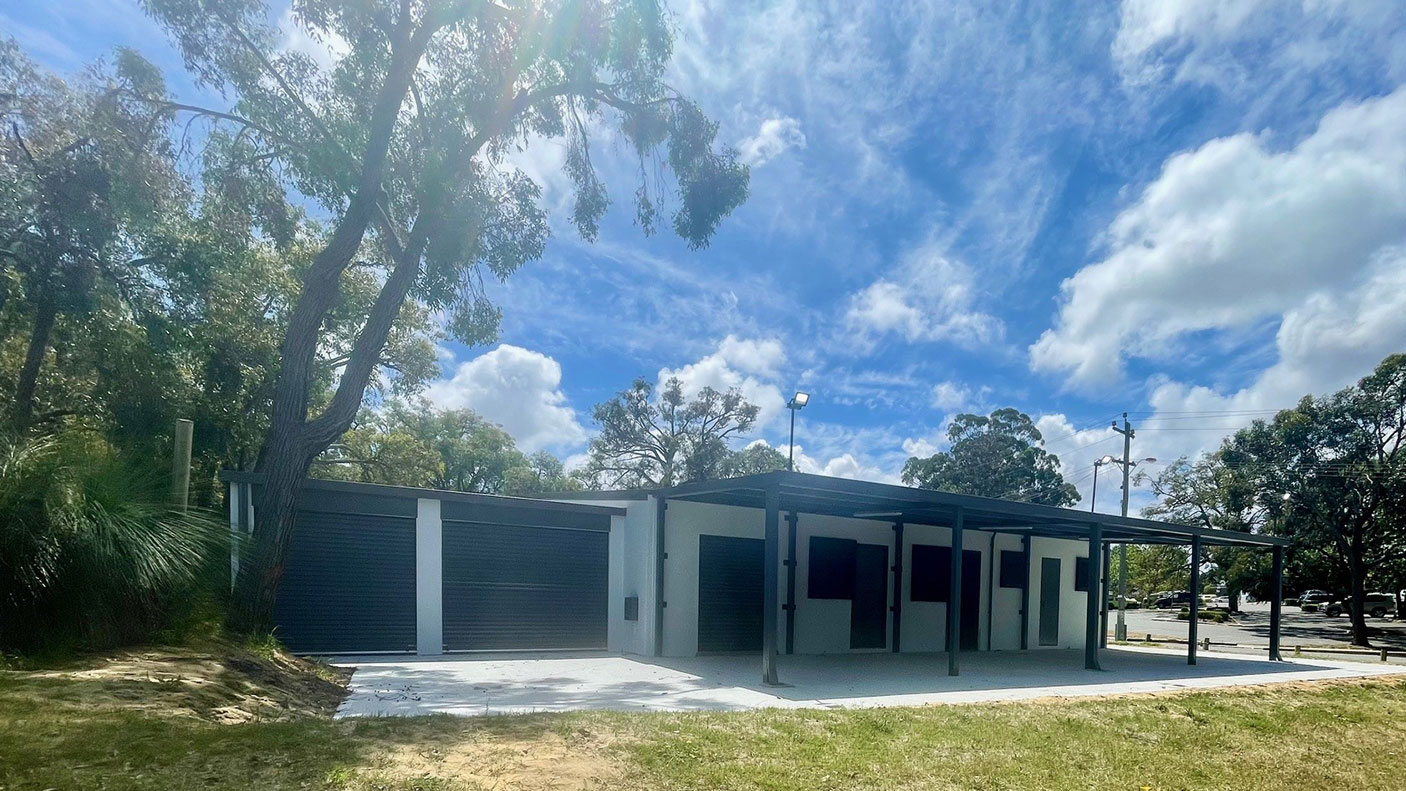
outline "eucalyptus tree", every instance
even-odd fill
[[[1261,532],[1266,530],[1268,517],[1252,477],[1225,462],[1221,451],[1203,455],[1194,462],[1182,458],[1164,468],[1155,476],[1139,475],[1139,481],[1148,480],[1158,501],[1143,509],[1143,515],[1187,525],[1240,532]],[[1253,548],[1224,546],[1207,548],[1197,562],[1202,564],[1208,559],[1213,565],[1211,579],[1226,583],[1232,611],[1238,611],[1240,593],[1248,591],[1258,598],[1268,597],[1272,582],[1269,561],[1264,551]]]
[[[584,238],[593,239],[610,198],[593,156],[592,137],[610,137],[632,148],[639,160],[635,220],[648,234],[664,219],[694,248],[706,246],[719,221],[746,198],[748,173],[733,150],[715,148],[716,124],[663,80],[673,47],[665,11],[651,0],[293,0],[291,17],[311,39],[327,45],[318,57],[283,45],[285,38],[262,0],[145,0],[146,9],[167,28],[199,84],[233,98],[231,106],[205,106],[154,99],[164,111],[190,114],[224,129],[246,181],[277,181],[292,202],[309,204],[329,218],[327,239],[303,273],[282,342],[268,431],[256,467],[265,477],[255,505],[261,521],[250,562],[241,566],[236,625],[259,629],[269,625],[300,485],[314,459],[352,425],[399,312],[412,300],[446,317],[450,333],[468,344],[492,338],[500,314],[484,293],[485,277],[504,277],[542,253],[549,227],[538,184],[513,164],[514,155],[547,139],[565,140],[564,173],[575,189],[570,219]],[[333,395],[319,412],[311,408],[317,356],[325,321],[354,262],[376,269],[381,289],[349,349]]]
[[[680,380],[672,376],[656,394],[648,380],[636,379],[630,388],[595,406],[592,414],[600,432],[588,445],[588,461],[579,476],[595,488],[630,489],[667,487],[688,481],[723,477],[724,464],[730,459],[729,441],[753,428],[760,408],[748,402],[737,388],[724,393],[706,386],[690,399],[684,392]]]
[[[1060,471],[1058,457],[1045,450],[1042,435],[1029,416],[1013,408],[1001,408],[988,415],[960,414],[954,418],[948,429],[949,449],[926,458],[910,457],[902,470],[902,481],[909,486],[1058,506],[1072,505],[1080,499],[1077,489],[1065,481]]]
[[[160,99],[165,96],[161,74],[132,51],[119,51],[111,68],[91,69],[72,84],[36,67],[11,40],[0,40],[0,108],[5,128],[0,133],[0,309],[4,309],[5,337],[24,339],[16,370],[4,372],[10,380],[9,428],[24,433],[37,418],[43,423],[76,411],[68,393],[40,393],[40,384],[56,335],[83,336],[82,319],[106,312],[126,319],[148,289],[147,261],[138,250],[169,207],[180,212],[186,184],[177,172],[169,129],[171,115],[151,102],[132,100],[135,94]],[[36,416],[36,405],[42,401],[49,407]]]
[[[1259,421],[1233,435],[1221,452],[1223,463],[1238,470],[1253,482],[1259,502],[1275,531],[1294,539],[1296,549],[1330,562],[1349,584],[1352,643],[1368,645],[1363,603],[1370,584],[1401,588],[1406,567],[1406,404],[1406,354],[1394,354],[1356,384],[1328,397],[1305,396],[1295,408],[1279,412],[1272,421]]]

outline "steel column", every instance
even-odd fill
[[[901,651],[901,625],[903,580],[904,524],[901,520],[895,522],[893,526],[895,537],[895,560],[892,568],[893,572],[892,601],[891,607],[892,615],[892,652],[897,653]]]
[[[1199,601],[1201,582],[1201,536],[1193,536],[1191,544],[1190,591],[1188,634],[1188,665],[1197,665],[1197,640],[1199,620]]]
[[[1102,579],[1100,587],[1101,598],[1100,603],[1101,618],[1100,623],[1100,648],[1107,648],[1108,639],[1109,601],[1111,594],[1110,578],[1111,562],[1111,546],[1106,545],[1103,550],[1102,557]]]
[[[1098,634],[1100,622],[1100,613],[1102,609],[1099,602],[1102,586],[1095,582],[1092,563],[1097,561],[1103,553],[1102,538],[1102,526],[1098,523],[1092,523],[1090,527],[1088,543],[1089,565],[1087,577],[1086,609],[1085,662],[1086,670],[1100,670],[1099,653],[1100,638]]]
[[[1271,592],[1270,628],[1269,637],[1269,660],[1274,661],[1282,661],[1280,650],[1281,613],[1283,594],[1282,586],[1283,570],[1283,546],[1275,546],[1272,551],[1273,565],[1273,586]]]
[[[765,511],[763,595],[762,683],[772,685],[779,684],[776,664],[777,650],[777,612],[779,608],[779,578],[778,569],[780,558],[779,522],[780,518],[779,487],[769,486],[765,494]]]
[[[954,524],[951,529],[951,562],[949,594],[946,618],[947,632],[947,646],[949,663],[948,672],[950,676],[959,676],[960,629],[962,594],[962,574],[964,515],[963,508],[956,508]]]
[[[1028,650],[1028,637],[1030,594],[1030,584],[1032,557],[1032,549],[1031,545],[1032,537],[1026,533],[1022,537],[1022,548],[1025,577],[1021,593],[1020,630],[1020,650]]]
[[[654,626],[654,656],[663,656],[664,646],[665,576],[666,544],[665,535],[667,500],[661,496],[656,496],[656,524]]]
[[[787,587],[785,608],[786,616],[785,628],[786,632],[785,653],[789,655],[794,653],[794,644],[796,601],[797,538],[798,514],[793,511],[787,515],[786,520],[788,524],[787,549],[787,558],[785,562],[787,567]]]

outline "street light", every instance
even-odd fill
[[[1096,500],[1097,490],[1098,472],[1101,466],[1117,461],[1110,455],[1107,455],[1095,461],[1094,468],[1093,485],[1091,495],[1091,513],[1096,512]]]
[[[788,471],[794,471],[794,440],[795,420],[796,412],[803,408],[808,404],[809,398],[809,394],[798,390],[787,403],[786,406],[791,412],[790,425],[790,439],[788,447]]]

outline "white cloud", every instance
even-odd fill
[[[903,439],[902,446],[904,453],[911,457],[927,458],[934,455],[944,448],[944,443],[925,437]]]
[[[427,389],[426,397],[438,408],[470,408],[489,420],[500,425],[513,436],[522,451],[531,452],[545,448],[572,448],[584,442],[586,434],[560,388],[562,374],[560,365],[553,359],[538,352],[503,343],[495,349],[460,364],[451,376],[432,383]]]
[[[753,167],[760,167],[789,149],[796,148],[803,149],[806,145],[806,138],[797,119],[789,117],[767,118],[761,124],[756,134],[740,141],[738,145],[739,154],[742,160]]]
[[[1147,453],[1167,460],[1215,449],[1225,436],[1257,419],[1270,419],[1275,411],[1295,405],[1305,394],[1323,395],[1348,386],[1371,371],[1383,358],[1406,347],[1406,250],[1396,248],[1381,255],[1368,278],[1346,293],[1319,292],[1285,313],[1274,341],[1279,359],[1242,388],[1228,392],[1158,376],[1149,381],[1149,403],[1155,411],[1138,443]]]
[[[973,273],[966,265],[942,254],[934,243],[928,243],[907,255],[901,265],[887,277],[880,278],[851,297],[845,316],[845,325],[862,342],[870,343],[878,336],[895,334],[911,342],[930,341],[950,341],[967,347],[984,344],[1000,339],[1004,326],[996,317],[975,308],[976,298]]]
[[[777,367],[784,359],[784,352],[779,341],[772,339],[740,339],[730,335],[720,342],[716,351],[694,362],[676,369],[664,368],[659,371],[657,383],[661,386],[671,377],[678,378],[687,397],[708,386],[722,393],[734,388],[740,390],[746,400],[760,408],[756,428],[764,427],[785,410],[785,398],[777,385],[767,381],[777,376]]]
[[[1406,78],[1406,48],[1402,47],[1403,24],[1406,20],[1400,0],[1131,0],[1124,0],[1111,53],[1126,83],[1146,85],[1164,79],[1209,86],[1246,99],[1250,114],[1273,111],[1276,104],[1302,105],[1307,85],[1318,93],[1338,96],[1334,82],[1311,79],[1315,72],[1345,68],[1385,76],[1393,83]]]
[[[719,345],[717,355],[727,364],[744,372],[769,377],[777,377],[779,366],[785,361],[785,351],[780,341],[774,338],[762,339],[741,339],[729,333]]]
[[[972,396],[971,389],[957,382],[945,381],[937,384],[932,388],[932,405],[936,408],[949,411],[964,408]]]
[[[803,445],[796,443],[794,461],[796,470],[800,472],[835,477],[884,483],[898,483],[897,476],[872,464],[864,462],[851,453],[845,452],[822,461],[806,453]],[[775,448],[784,455],[788,453],[789,445],[781,444]]]
[[[1097,422],[1076,427],[1063,412],[1039,415],[1034,424],[1043,437],[1045,450],[1059,457],[1060,471],[1066,482],[1074,484],[1080,492],[1082,499],[1078,507],[1089,508],[1092,491],[1094,461],[1110,453],[1121,458],[1121,435],[1112,430],[1108,422]],[[1117,489],[1121,482],[1108,483],[1112,479],[1104,476],[1121,475],[1121,467],[1104,467],[1100,473],[1100,489],[1106,493],[1098,498],[1101,512],[1117,512],[1121,498],[1105,494]],[[1149,454],[1141,452],[1139,443],[1137,453],[1144,457]]]
[[[1326,114],[1315,132],[1288,150],[1274,151],[1266,137],[1244,134],[1218,139],[1169,159],[1159,177],[1108,229],[1110,254],[1062,283],[1063,301],[1056,326],[1043,334],[1030,350],[1034,369],[1067,373],[1072,385],[1105,385],[1118,380],[1126,357],[1165,358],[1178,352],[1178,342],[1191,332],[1243,330],[1269,318],[1279,318],[1283,334],[1330,302],[1351,317],[1372,290],[1361,285],[1400,266],[1400,257],[1386,252],[1406,240],[1406,87],[1361,104],[1347,103]],[[1333,338],[1297,335],[1292,342],[1308,346],[1333,343]],[[1395,335],[1381,340],[1399,346],[1406,338]]]

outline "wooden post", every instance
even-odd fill
[[[193,422],[188,419],[177,419],[173,436],[171,493],[171,501],[175,508],[183,512],[188,509],[193,436]]]

